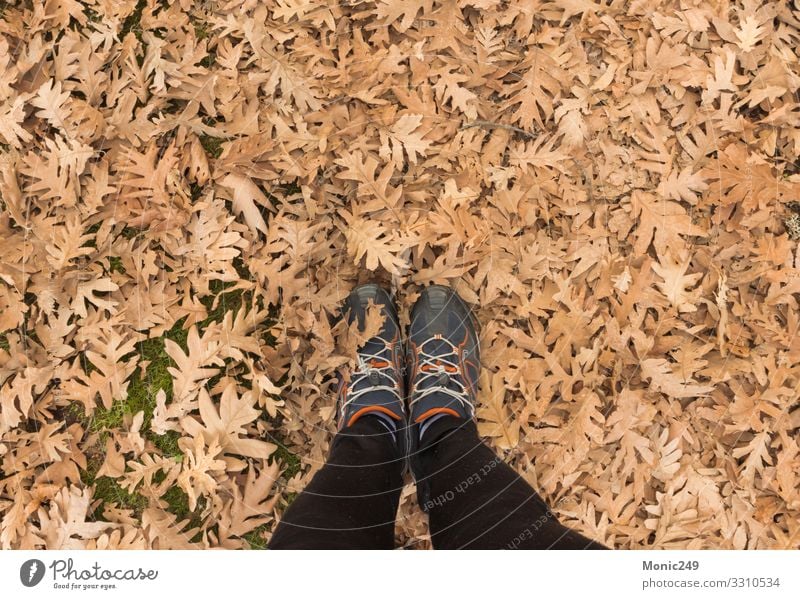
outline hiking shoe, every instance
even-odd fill
[[[349,378],[340,370],[338,394],[338,424],[340,429],[351,426],[366,414],[377,416],[396,441],[402,441],[406,433],[403,370],[404,359],[397,312],[392,298],[388,292],[375,284],[365,284],[355,288],[344,302],[342,312],[349,325],[357,319],[359,328],[363,332],[367,308],[370,300],[380,308],[385,317],[381,331],[358,350],[356,366],[349,371]]]
[[[428,426],[435,420],[447,417],[463,420],[474,418],[480,364],[477,320],[468,306],[452,288],[439,285],[433,285],[424,289],[411,311],[406,362],[409,368],[408,387],[412,450],[416,450]],[[414,467],[412,454],[412,473]]]

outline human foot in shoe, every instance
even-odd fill
[[[412,451],[411,467],[414,471],[414,454],[418,449],[429,426],[434,422],[443,418],[454,418],[460,420],[468,420],[474,417],[480,364],[477,320],[470,309],[454,290],[444,286],[434,285],[424,289],[412,309],[406,360],[409,369],[408,388]]]
[[[345,301],[342,311],[349,324],[357,320],[360,331],[364,329],[367,309],[370,300],[380,308],[385,317],[380,333],[370,339],[358,350],[356,367],[350,371],[349,379],[340,372],[338,400],[338,420],[340,429],[350,426],[366,415],[377,417],[399,445],[403,444],[406,426],[406,417],[404,397],[403,363],[404,359],[397,313],[393,300],[388,292],[376,284],[365,284],[355,288]]]

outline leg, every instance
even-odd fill
[[[517,549],[601,549],[605,547],[560,524],[545,503],[525,481],[479,440],[475,423],[448,417],[439,420],[431,425],[420,448],[419,463],[424,476],[418,483],[422,489],[420,501],[429,512],[432,541],[436,549]]]
[[[412,310],[409,331],[409,394],[411,437],[410,465],[418,485],[420,504],[429,513],[432,540],[435,548],[506,548],[571,549],[598,548],[602,546],[561,525],[535,491],[487,447],[480,442],[474,419],[480,364],[478,324],[468,305],[450,288],[433,284],[422,291]]]
[[[403,457],[386,428],[376,416],[366,416],[338,433],[333,442],[328,461],[291,505],[278,526],[269,545],[269,549],[392,549],[394,541],[394,524],[402,485]]]
[[[402,472],[405,461],[405,438],[406,422],[399,321],[392,296],[378,285],[366,284],[355,288],[344,303],[341,316],[349,326],[356,323],[363,333],[367,319],[367,310],[377,307],[384,316],[380,331],[361,345],[356,352],[356,364],[340,370],[337,402],[339,431],[334,439],[328,461],[285,513],[268,546],[273,549],[325,548],[358,549],[392,549],[394,540],[394,524],[402,485]]]

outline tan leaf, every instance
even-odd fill
[[[207,448],[202,437],[198,436],[190,443],[188,439],[182,439],[179,444],[186,458],[177,480],[178,484],[187,494],[189,509],[193,512],[197,506],[197,499],[202,496],[208,497],[215,494],[218,484],[216,477],[225,471],[226,465],[223,460],[214,458],[221,453],[222,449],[214,439]]]
[[[713,390],[715,386],[698,384],[693,378],[684,378],[674,373],[668,361],[663,358],[651,358],[640,361],[643,379],[650,379],[650,388],[673,398],[687,398],[705,395]]]
[[[516,447],[519,440],[519,425],[505,403],[506,395],[506,390],[502,372],[498,372],[491,375],[484,369],[480,376],[480,394],[479,401],[476,411],[476,416],[478,420],[478,431],[481,436],[490,437],[499,449],[506,450]]]
[[[380,264],[388,273],[399,275],[406,266],[406,262],[398,256],[401,246],[394,241],[395,236],[380,223],[375,221],[353,216],[345,213],[348,224],[345,234],[348,252],[357,264],[365,257],[365,267],[371,271],[375,271]]]
[[[234,384],[230,384],[223,390],[218,410],[205,388],[201,389],[199,396],[199,407],[202,424],[190,416],[181,419],[181,425],[191,436],[202,438],[206,444],[218,443],[222,454],[233,454],[255,458],[267,458],[278,446],[252,437],[245,428],[260,416],[260,412],[254,408],[255,398],[251,392],[239,395]]]

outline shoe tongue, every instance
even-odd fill
[[[376,356],[380,358],[390,360],[391,358],[391,354],[389,346],[382,340],[370,339],[372,340],[367,341],[363,347],[358,350],[358,353],[372,356]]]
[[[438,339],[434,338],[426,343],[425,350],[428,355],[436,357],[452,355],[452,347],[442,339]]]

